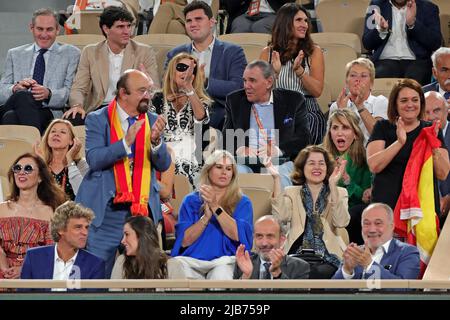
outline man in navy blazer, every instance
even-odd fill
[[[387,78],[391,77],[404,78],[413,78],[423,85],[429,83],[431,76],[431,64],[430,57],[433,51],[439,48],[442,40],[442,36],[440,28],[439,11],[438,7],[430,1],[422,0],[371,0],[365,21],[365,27],[362,41],[365,48],[373,54],[372,59],[375,65],[377,78]]]
[[[204,67],[206,81],[205,86],[208,95],[214,100],[210,114],[210,126],[217,129],[222,130],[225,112],[224,109],[226,96],[231,92],[243,87],[242,75],[247,63],[243,49],[237,45],[221,41],[214,37],[213,30],[216,22],[214,18],[210,7],[204,1],[193,1],[184,8],[184,13],[186,20],[185,26],[187,35],[192,39],[192,43],[181,45],[168,52],[167,56],[166,65],[177,54],[183,52],[187,52],[194,55]]]
[[[136,116],[146,111],[150,100],[149,91],[153,84],[152,80],[143,72],[131,69],[126,71],[119,79],[117,84],[116,103],[116,108],[124,136],[121,140],[111,144],[110,135],[111,127],[108,115],[109,107],[105,107],[90,113],[86,118],[86,154],[90,170],[84,178],[75,200],[94,210],[95,216],[89,234],[87,249],[106,261],[106,276],[109,277],[113,267],[115,255],[122,237],[124,221],[130,214],[130,203],[114,203],[117,187],[115,180],[114,169],[115,163],[132,154],[133,145],[144,120],[135,120]],[[151,138],[152,148],[148,156],[151,164],[151,180],[143,183],[150,183],[148,198],[149,215],[157,226],[162,219],[159,192],[160,188],[154,170],[165,171],[170,166],[171,158],[165,143],[160,139],[165,126],[165,119],[147,111],[147,113],[151,128]],[[136,121],[130,125],[131,117]]]
[[[54,215],[51,220],[51,231],[52,237],[56,244],[42,247],[36,247],[28,250],[25,259],[21,272],[21,279],[42,279],[67,280],[67,289],[81,289],[75,280],[86,279],[105,279],[105,265],[104,261],[91,253],[83,249],[86,245],[88,230],[90,223],[94,217],[92,210],[85,208],[78,204],[72,201],[67,201],[56,209]],[[54,291],[61,291],[57,289]]]
[[[58,21],[56,13],[49,9],[39,9],[33,13],[30,29],[34,39],[34,43],[20,46],[9,50],[7,54],[4,73],[0,83],[0,111],[0,124],[16,124],[34,126],[43,133],[52,119],[62,117],[62,111],[67,102],[80,57],[80,50],[74,46],[55,42],[59,29]]]
[[[441,47],[432,54],[431,58],[433,65],[432,71],[436,81],[431,83],[427,85],[422,88],[425,93],[430,91],[434,91],[438,92],[450,103],[450,48],[446,47]]]
[[[404,243],[393,238],[394,224],[393,211],[388,205],[381,203],[373,203],[366,208],[362,214],[362,233],[365,244],[363,248],[351,242],[343,254],[343,263],[333,277],[333,279],[417,279],[420,269],[420,259],[417,247]]]

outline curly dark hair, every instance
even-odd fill
[[[48,168],[46,164],[42,158],[36,155],[30,153],[26,153],[19,156],[14,162],[15,165],[19,161],[24,158],[32,158],[36,163],[38,167],[39,175],[41,181],[38,186],[37,191],[38,198],[46,205],[50,206],[54,210],[60,205],[66,201],[66,195],[62,189],[58,186]],[[8,173],[8,177],[11,189],[12,190],[8,200],[17,201],[20,197],[20,190],[17,186],[15,181],[14,174],[11,167]]]
[[[306,182],[306,178],[304,174],[304,168],[307,161],[311,153],[319,153],[323,154],[325,162],[327,169],[326,175],[323,183],[327,184],[329,178],[333,172],[335,166],[335,162],[331,154],[324,147],[317,145],[308,146],[301,150],[294,161],[294,170],[291,176],[291,179],[294,185],[304,185]]]
[[[102,32],[106,39],[107,36],[103,30],[103,26],[104,24],[107,28],[111,28],[116,21],[124,21],[128,22],[133,23],[134,19],[131,13],[126,9],[121,7],[113,6],[107,6],[101,14],[99,18],[99,26]]]
[[[288,61],[294,59],[298,54],[300,50],[303,50],[304,57],[302,64],[305,64],[307,59],[312,55],[314,48],[314,43],[310,35],[310,31],[312,27],[309,14],[305,8],[295,3],[285,3],[278,11],[272,29],[271,39],[269,43],[275,51],[279,52],[281,63],[284,64]],[[295,15],[300,11],[304,12],[307,17],[308,23],[308,27],[304,39],[295,42],[293,26]]]
[[[127,219],[125,223],[129,225],[136,233],[138,240],[138,248],[135,256],[129,256],[125,255],[125,259],[123,265],[123,277],[126,279],[166,279],[168,274],[167,267],[167,262],[168,258],[164,251],[160,249],[156,227],[150,218],[142,216],[132,216]]]

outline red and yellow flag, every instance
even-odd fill
[[[417,246],[420,254],[421,266],[421,271],[420,275],[422,276],[430,259],[438,239],[439,229],[439,223],[435,208],[434,195],[433,166],[433,162],[432,149],[437,148],[441,146],[441,141],[436,137],[435,130],[435,125],[429,127],[423,128],[413,144],[413,148],[403,177],[402,190],[397,202],[394,212],[395,233],[401,237],[406,238],[407,243]]]

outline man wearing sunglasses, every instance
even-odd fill
[[[57,14],[49,9],[39,9],[33,13],[30,29],[34,39],[34,43],[17,47],[9,50],[7,56],[3,76],[0,82],[0,124],[13,124],[33,126],[39,129],[43,133],[53,118],[60,118],[63,114],[62,110],[66,104],[81,52],[74,46],[55,42],[59,29]]]
[[[244,53],[241,47],[234,44],[221,41],[214,37],[214,27],[216,22],[212,13],[211,7],[203,1],[193,1],[185,7],[183,12],[186,20],[185,26],[187,35],[191,38],[192,42],[188,44],[181,45],[168,52],[165,66],[176,55],[181,52],[186,52],[195,56],[199,61],[201,70],[205,72],[205,87],[208,94],[214,101],[211,108],[209,125],[214,128],[221,130],[223,126],[225,111],[225,99],[228,94],[243,87],[242,76],[244,70],[247,63]]]
[[[149,92],[154,82],[144,73],[135,69],[124,71],[117,83],[116,98],[112,100],[108,106],[89,113],[86,118],[86,156],[90,170],[83,180],[76,197],[76,201],[93,210],[96,215],[89,232],[87,249],[106,261],[106,275],[109,279],[114,262],[115,255],[123,234],[123,226],[126,219],[130,214],[149,216],[154,222],[157,227],[162,220],[158,182],[155,176],[155,170],[162,172],[167,170],[171,163],[171,158],[161,137],[166,124],[164,118],[147,111],[151,96]]]
[[[138,69],[149,74],[155,83],[156,87],[160,86],[155,53],[151,47],[137,42],[131,39],[133,27],[133,17],[129,11],[120,7],[111,6],[106,8],[100,16],[99,25],[106,39],[98,43],[86,46],[82,52],[78,69],[69,97],[69,104],[71,108],[63,115],[75,125],[82,125],[86,114],[108,104],[114,97],[115,88],[117,81],[123,72],[128,69]]]

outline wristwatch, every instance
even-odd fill
[[[195,94],[194,90],[190,90],[192,91],[185,91],[186,96],[193,96]]]
[[[218,207],[215,211],[214,213],[218,216],[223,212],[223,209],[220,207]]]

